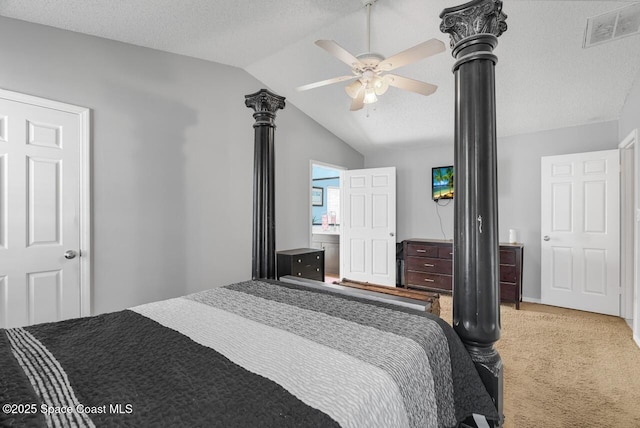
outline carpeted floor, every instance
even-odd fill
[[[633,340],[631,330],[621,318],[528,303],[523,303],[519,312],[510,305],[501,305],[502,336],[496,347],[502,356],[504,367],[504,398],[505,428],[574,428],[609,428],[640,428],[640,350]],[[452,319],[450,296],[440,295],[441,317],[450,323]]]

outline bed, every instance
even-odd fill
[[[0,426],[159,426],[284,427],[499,427],[502,422],[502,362],[493,345],[500,336],[496,181],[494,75],[496,39],[506,28],[500,0],[477,0],[443,11],[441,30],[451,35],[456,82],[455,183],[456,191],[454,259],[453,328],[439,318],[423,311],[310,286],[275,281],[275,195],[274,136],[276,110],[284,108],[284,98],[264,90],[245,96],[245,104],[254,110],[255,134],[252,279],[174,299],[143,305],[114,313],[0,331]]]

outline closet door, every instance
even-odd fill
[[[604,151],[544,157],[541,162],[542,187],[541,192],[542,283],[541,290],[542,303],[552,305],[612,315],[620,314],[619,187],[619,150]]]
[[[81,199],[82,141],[89,135],[83,133],[88,122],[88,110],[70,107],[59,103],[2,91],[0,95],[0,327],[14,327],[78,317],[89,312],[88,284],[81,284],[81,228],[82,208],[88,208],[88,202]]]

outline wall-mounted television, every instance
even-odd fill
[[[454,170],[453,166],[441,166],[432,168],[432,198],[435,202],[440,199],[453,199],[454,195]]]

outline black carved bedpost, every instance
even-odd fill
[[[497,45],[497,39],[506,29],[506,15],[502,13],[502,0],[474,0],[459,6],[445,9],[441,14],[441,31],[450,34],[452,53],[456,61],[453,67],[456,85],[455,122],[455,192],[453,318],[454,328],[465,344],[502,418],[503,414],[503,371],[500,356],[493,346],[500,336],[498,211],[497,192],[496,119],[494,70],[497,58],[492,52]]]
[[[247,107],[254,109],[255,122],[253,126],[255,131],[253,204],[253,239],[252,262],[252,279],[265,278],[275,279],[276,275],[275,266],[275,163],[274,140],[276,110],[285,108],[285,98],[277,95],[265,89],[262,89],[256,93],[245,96],[245,103]]]

